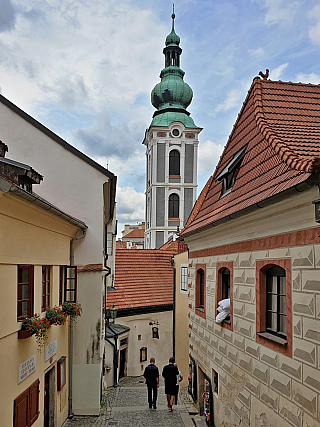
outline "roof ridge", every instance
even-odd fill
[[[292,169],[304,172],[312,172],[320,166],[320,158],[314,157],[309,159],[299,156],[284,143],[277,134],[270,126],[265,116],[263,108],[262,81],[260,78],[254,78],[252,86],[252,90],[254,106],[254,114],[258,128],[270,146],[285,164]],[[270,79],[268,82],[272,82]]]

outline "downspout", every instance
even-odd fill
[[[174,266],[174,258],[173,256],[170,260],[171,266],[173,270],[173,287],[174,285],[173,294],[173,326],[172,339],[173,351],[172,353],[174,358],[175,356],[175,328],[176,320],[175,322],[176,303],[176,269]]]
[[[72,402],[73,380],[73,376],[72,378],[73,372],[73,328],[71,322],[71,320],[69,320],[69,385],[68,408],[68,416],[69,418],[73,418]],[[83,229],[83,233],[79,236],[72,238],[70,242],[70,265],[74,265],[74,241],[77,240],[84,238],[86,235],[86,229]]]

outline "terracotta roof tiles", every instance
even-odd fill
[[[315,85],[287,82],[277,82],[255,78],[244,102],[215,171],[200,194],[187,222],[180,235],[191,234],[215,222],[282,192],[308,179],[311,174],[320,170],[320,85]],[[238,175],[230,193],[221,198],[222,182],[215,179],[230,162],[235,154],[245,146],[245,154]]]
[[[132,238],[144,238],[145,229],[136,229],[134,230],[133,230],[124,236],[123,239]]]
[[[114,285],[116,289],[115,291],[108,291],[106,308],[112,307],[113,302],[118,309],[164,305],[173,304],[173,270],[171,266],[170,260],[174,253],[172,251],[154,250],[131,250],[123,249],[116,252]]]

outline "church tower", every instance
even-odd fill
[[[180,37],[175,33],[174,26],[175,13],[172,13],[172,30],[166,39],[163,51],[165,58],[165,67],[160,74],[161,82],[156,85],[151,93],[151,103],[156,109],[150,126],[146,131],[143,143],[146,147],[146,198],[145,249],[159,248],[179,229],[183,228],[196,200],[198,136],[202,129],[196,126],[189,112],[185,109],[191,104],[193,94],[192,89],[183,79],[185,73],[180,67],[180,58],[182,51],[180,47]]]

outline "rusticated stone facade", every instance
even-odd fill
[[[201,407],[201,378],[205,375],[214,384],[214,372],[218,373],[218,393],[213,392],[213,411],[215,425],[224,426],[320,427],[320,236],[320,230],[316,225],[311,201],[317,198],[317,191],[313,189],[250,214],[185,239],[189,247],[189,319],[190,327],[189,352],[197,367],[198,377],[198,402]],[[259,274],[264,265],[281,265],[286,269],[287,343],[282,344],[258,335],[260,310],[263,289],[259,287]],[[228,328],[215,322],[217,302],[217,270],[226,263],[232,271],[232,310]],[[206,265],[205,316],[198,316],[195,309],[196,265]]]

